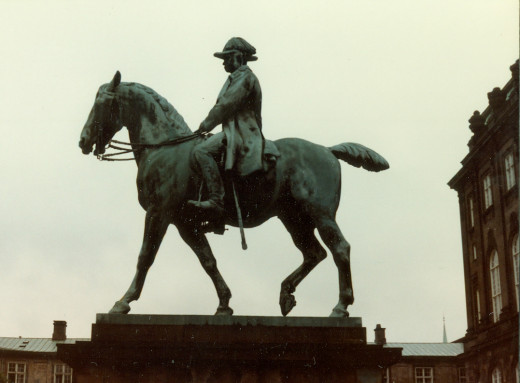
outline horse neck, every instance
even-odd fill
[[[151,144],[158,144],[185,136],[189,135],[192,133],[182,117],[166,100],[151,89],[142,85],[133,83],[121,83],[118,90],[118,99],[120,103],[120,118],[123,126],[128,127],[130,143]]]

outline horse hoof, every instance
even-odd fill
[[[280,304],[282,315],[285,316],[296,306],[296,301],[294,295],[290,294],[288,294],[280,297]]]
[[[117,301],[109,312],[109,314],[127,314],[130,310],[130,305],[127,303],[123,301]]]
[[[218,307],[216,312],[215,315],[218,316],[229,316],[233,315],[233,310],[229,307]]]
[[[342,318],[348,318],[349,316],[349,314],[347,310],[346,309],[334,308],[329,316],[329,317]]]

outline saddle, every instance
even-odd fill
[[[263,171],[266,172],[274,168],[278,159],[281,155],[275,143],[270,140],[264,139],[264,143],[262,159],[263,165]],[[215,158],[215,160],[219,166],[222,170],[221,172],[222,174],[226,163],[226,155],[227,151],[223,150],[220,158]],[[225,138],[224,140],[224,144],[227,145]],[[208,137],[212,135],[211,132]]]
[[[281,155],[274,142],[269,140],[264,140],[262,166],[261,170],[255,172],[249,175],[241,176],[234,172],[226,171],[226,150],[222,151],[220,158],[215,158],[223,182],[225,186],[225,209],[230,216],[237,217],[238,212],[241,208],[238,201],[243,201],[248,199],[245,191],[240,187],[243,182],[248,183],[252,182],[256,183],[259,179],[272,178],[272,175],[275,170],[276,164]],[[216,234],[223,234],[225,230],[225,223],[220,219],[208,215],[200,218],[200,230],[203,232],[213,232]],[[207,199],[207,190],[202,182],[198,191],[198,201]]]

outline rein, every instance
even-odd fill
[[[158,148],[166,146],[171,146],[183,143],[191,140],[195,138],[204,136],[200,133],[193,133],[193,134],[164,142],[156,144],[136,143],[132,143],[115,140],[110,140],[106,147],[107,149],[110,148],[117,150],[119,150],[119,152],[107,154],[98,154],[97,156],[98,160],[103,161],[127,161],[136,159],[134,158],[110,158],[112,157],[129,153],[133,153],[138,152],[144,149],[153,148]],[[124,145],[129,146],[129,148],[121,147],[113,144]]]

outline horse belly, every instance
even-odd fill
[[[257,172],[248,176],[236,178],[234,181],[235,188],[244,226],[249,228],[258,226],[277,214],[277,207],[276,203],[279,193],[279,185],[275,172],[266,173],[262,172]],[[226,181],[225,201],[225,205],[227,213],[227,223],[233,226],[238,226],[236,206],[232,184]]]

